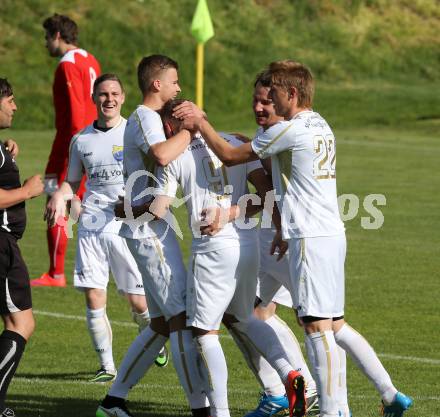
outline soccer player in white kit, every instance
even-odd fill
[[[289,269],[287,255],[280,260],[274,255],[270,254],[271,246],[276,230],[272,224],[265,224],[264,217],[258,233],[260,260],[258,273],[257,294],[254,313],[256,317],[270,325],[275,331],[287,354],[291,356],[291,362],[300,364],[302,374],[306,383],[307,415],[315,415],[319,414],[318,398],[316,392],[316,384],[303,357],[299,343],[289,326],[276,315],[277,305],[281,304],[289,308],[293,307],[292,297],[286,287],[290,287]],[[282,413],[288,406],[284,385],[276,372],[252,344],[247,343],[245,349],[241,349],[251,369],[255,375],[263,390],[257,409],[247,413],[245,417],[264,417]],[[254,85],[252,108],[255,116],[255,120],[259,127],[256,136],[284,118],[276,115],[272,101],[268,96],[270,88],[270,78],[263,72],[257,75]],[[270,158],[263,162],[266,172],[271,173]]]
[[[292,415],[303,415],[304,401],[303,378],[291,366],[274,332],[268,325],[252,316],[253,304],[255,296],[258,261],[257,235],[251,225],[228,223],[235,218],[240,197],[248,195],[247,180],[251,181],[263,199],[272,188],[259,162],[252,162],[229,168],[225,167],[207,146],[202,137],[196,133],[191,143],[180,157],[158,171],[157,175],[160,186],[157,192],[159,196],[151,205],[150,210],[161,218],[175,196],[179,183],[182,188],[187,207],[189,224],[193,234],[191,259],[189,265],[187,291],[187,324],[193,328],[193,332],[203,359],[202,365],[203,383],[211,405],[211,415],[217,417],[229,417],[227,393],[227,367],[218,336],[221,320],[238,337],[248,338],[257,345],[256,339],[266,339],[271,341],[270,353],[264,350],[286,383],[290,382],[297,398],[292,398]],[[181,122],[172,117],[172,110],[183,100],[174,100],[164,106],[162,117],[169,136],[179,130]],[[227,221],[220,231],[209,230],[210,216],[214,211]],[[234,136],[221,134],[233,146],[239,146],[242,142]],[[240,204],[246,208],[246,201],[242,200]],[[209,235],[202,235],[201,230]],[[214,215],[211,220],[217,221]]]
[[[412,405],[412,399],[397,391],[369,343],[344,321],[344,266],[346,247],[344,227],[339,215],[336,190],[336,145],[334,136],[327,122],[318,114],[311,110],[314,88],[312,76],[308,68],[297,62],[286,60],[271,63],[268,70],[271,80],[270,97],[274,103],[276,113],[285,119],[255,138],[252,142],[236,148],[230,146],[218,136],[207,120],[188,117],[183,125],[190,129],[198,128],[209,145],[223,162],[232,165],[259,158],[272,157],[272,177],[277,191],[281,196],[280,209],[282,213],[283,237],[289,241],[289,261],[294,303],[306,331],[306,344],[312,361],[320,399],[321,417],[348,416],[350,410],[338,410],[338,379],[339,359],[337,344],[343,348],[373,383],[381,395],[383,404],[383,415],[389,417],[399,417]],[[175,117],[186,117],[187,110],[185,104],[175,110]]]
[[[112,271],[118,290],[125,295],[132,309],[133,318],[141,330],[149,324],[149,316],[141,276],[132,257],[125,240],[118,235],[121,224],[115,220],[114,207],[119,195],[123,194],[122,156],[123,137],[126,121],[120,114],[125,97],[121,82],[115,74],[105,74],[96,79],[92,96],[98,111],[98,119],[73,137],[70,146],[68,172],[66,180],[48,202],[45,215],[51,224],[65,214],[66,200],[71,199],[80,184],[84,171],[87,177],[86,189],[79,221],[78,238],[74,275],[74,286],[85,293],[87,309],[86,315],[88,329],[101,366],[91,381],[96,382],[107,382],[115,379],[116,373],[112,352],[112,331],[106,312],[106,290],[109,278],[109,269]]]
[[[142,59],[138,66],[138,83],[143,96],[143,102],[134,111],[128,119],[124,135],[124,166],[125,200],[116,210],[117,216],[126,218],[120,230],[120,235],[126,238],[128,246],[142,275],[146,294],[148,298],[151,323],[149,327],[137,337],[129,348],[118,370],[117,378],[96,412],[96,417],[131,417],[125,402],[130,390],[148,370],[160,350],[169,338],[174,366],[189,402],[194,417],[209,417],[209,404],[197,378],[196,365],[198,354],[190,330],[186,328],[186,271],[183,263],[180,249],[173,230],[165,220],[155,220],[141,215],[151,199],[150,188],[156,165],[166,165],[184,151],[191,141],[191,133],[185,129],[166,141],[161,119],[158,112],[163,106],[165,102],[175,97],[180,91],[178,80],[178,64],[169,57],[161,55],[152,55]],[[202,113],[194,106],[198,115]],[[195,375],[191,380],[189,375]]]

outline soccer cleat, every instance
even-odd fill
[[[117,372],[116,370],[106,370],[105,368],[101,368],[96,372],[95,376],[90,379],[89,382],[93,382],[104,383],[113,381],[116,378]]]
[[[104,408],[103,406],[99,406],[96,412],[96,417],[133,417],[133,415],[128,411],[126,407],[122,408],[120,407]]]
[[[306,416],[312,416],[319,417],[320,413],[319,400],[318,395],[316,389],[308,389],[306,392]]]
[[[15,417],[15,412],[11,409],[9,408],[5,408],[1,416],[2,417]]]
[[[167,346],[163,346],[163,347],[159,353],[155,360],[155,364],[159,367],[166,367],[169,361],[169,353],[167,348],[165,347]]]
[[[246,414],[245,417],[266,417],[276,415],[287,415],[289,412],[289,403],[286,395],[278,396],[272,396],[262,393],[260,400],[256,408],[252,411]]]
[[[43,273],[39,278],[31,280],[30,285],[33,286],[59,287],[66,287],[66,279],[64,274],[62,275],[58,278],[54,278],[47,273]]]
[[[133,417],[133,415],[129,412],[127,408],[125,399],[108,395],[104,399],[101,404],[98,408],[96,412],[96,417]]]
[[[383,404],[382,409],[382,417],[400,417],[403,415],[404,411],[408,409],[412,406],[413,402],[412,398],[407,396],[402,393],[398,392],[395,396],[393,402],[389,405]]]
[[[301,417],[305,416],[306,412],[305,385],[304,377],[298,372],[293,370],[289,372],[286,384],[285,383],[286,393],[289,403],[289,411],[290,417]]]

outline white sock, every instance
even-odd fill
[[[132,317],[134,322],[138,325],[138,329],[139,333],[143,331],[146,327],[148,327],[151,321],[148,309],[142,313],[138,313],[134,311],[132,311]]]
[[[230,417],[227,393],[227,384],[228,372],[226,362],[222,348],[220,344],[218,335],[214,334],[207,334],[205,335],[196,337],[195,340],[202,359],[201,368],[202,385],[209,399],[211,406],[211,417]]]
[[[127,351],[119,368],[117,376],[109,391],[109,395],[121,398],[126,398],[131,387],[138,383],[153,363],[168,338],[155,332],[148,327],[140,333],[132,343]]]
[[[338,386],[339,364],[339,355],[336,342],[335,341],[333,331],[325,331],[323,332],[318,332],[307,335],[313,348],[315,359],[315,373],[321,413],[322,417],[338,416]]]
[[[209,402],[206,395],[202,390],[202,383],[198,363],[201,359],[198,351],[193,339],[191,330],[184,329],[170,333],[170,343],[173,362],[181,384],[186,394],[191,409],[195,409],[209,407]]]
[[[315,373],[316,363],[315,355],[312,342],[311,342],[310,338],[308,338],[306,332],[305,334],[304,341],[308,359],[310,366],[310,368],[309,368],[314,379],[316,381],[317,378]]]
[[[383,366],[372,347],[369,344],[359,333],[347,324],[345,324],[335,335],[336,342],[347,352],[360,369],[369,379],[374,385],[380,394],[385,404],[391,404],[398,390],[394,386],[389,375]]]
[[[115,368],[112,352],[112,330],[107,316],[105,307],[100,309],[90,309],[87,307],[86,311],[87,325],[92,341],[94,348],[98,355],[101,367],[114,372]]]
[[[312,376],[302,353],[298,340],[288,325],[276,315],[275,315],[264,321],[274,330],[278,337],[282,346],[287,353],[290,363],[295,364],[295,366],[304,378],[308,390],[316,390],[316,384]]]
[[[338,390],[338,406],[339,410],[342,414],[342,417],[350,417],[350,412],[348,402],[347,386],[346,373],[346,353],[344,349],[343,349],[338,345],[338,349],[340,365],[339,369]],[[335,337],[336,340],[336,334]]]
[[[236,327],[234,322],[229,329],[228,329],[233,339],[241,351],[249,367],[252,371],[265,393],[271,396],[281,396],[285,394],[285,387],[278,374],[272,366],[267,361],[255,347],[246,334],[242,332],[240,326]]]
[[[244,332],[249,336],[250,340],[277,372],[283,382],[286,383],[289,372],[299,367],[299,364],[295,363],[291,363],[286,352],[281,344],[279,339],[273,329],[265,322],[251,316],[246,323],[236,323],[235,326],[243,326]]]

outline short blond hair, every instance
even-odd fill
[[[313,76],[308,67],[298,62],[291,60],[282,60],[280,61],[275,61],[270,64],[268,69],[271,79],[271,84],[283,87],[284,89],[288,90],[292,87],[295,87],[298,93],[298,106],[304,108],[308,107],[308,108],[312,107],[314,92],[314,83]]]

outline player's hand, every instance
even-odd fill
[[[5,141],[5,148],[10,152],[11,156],[15,159],[18,155],[19,151],[19,148],[17,144],[14,140],[10,139],[9,139]]]
[[[206,235],[213,236],[219,232],[229,221],[229,209],[225,208],[215,207],[209,207],[202,210],[201,215],[201,219],[204,225],[200,226],[200,231],[202,235]]]
[[[38,196],[42,194],[44,189],[44,185],[41,178],[41,175],[35,175],[25,180],[23,184],[23,187],[27,193],[28,197],[29,198],[33,198]]]
[[[47,222],[49,227],[54,226],[57,222],[59,218],[65,219],[66,215],[66,202],[62,193],[56,191],[49,200],[47,204],[45,209],[44,218]]]
[[[282,239],[281,231],[277,231],[272,242],[270,253],[272,255],[278,253],[277,260],[278,262],[282,259],[286,252],[288,248],[288,243]]]
[[[192,117],[188,117],[183,120],[181,125],[181,129],[185,129],[189,131],[191,135],[193,135],[198,131],[200,130],[200,126],[202,119],[200,119]]]
[[[185,101],[173,109],[173,117],[177,118],[182,120],[186,118],[207,118],[207,114],[196,105],[190,101]]]

